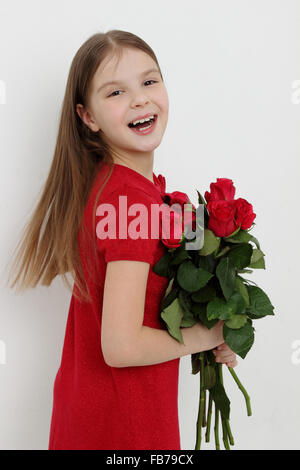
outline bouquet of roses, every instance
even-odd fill
[[[210,183],[210,192],[205,191],[205,200],[197,190],[199,207],[195,208],[185,193],[176,191],[172,193],[165,193],[165,178],[159,175],[164,203],[162,215],[168,223],[169,234],[165,234],[164,223],[161,224],[160,239],[169,249],[153,268],[154,272],[169,279],[169,283],[160,308],[160,317],[167,327],[169,334],[183,344],[183,340],[180,328],[192,326],[199,321],[210,329],[219,321],[223,320],[223,335],[225,342],[231,350],[244,359],[254,343],[254,330],[253,321],[274,314],[272,305],[266,293],[253,282],[243,277],[243,273],[251,273],[253,269],[265,269],[264,255],[256,238],[249,233],[255,223],[252,205],[242,198],[234,199],[235,189],[232,180],[225,178],[217,178],[217,183]],[[224,447],[229,450],[234,441],[229,423],[230,417],[230,401],[224,388],[222,372],[222,364],[217,364],[212,350],[191,355],[192,374],[200,374],[200,393],[195,451],[200,449],[202,437],[202,427],[206,427],[205,441],[209,442],[213,406],[215,413],[214,432],[216,449],[220,449],[219,438],[219,417],[222,424],[222,434]],[[250,399],[232,367],[227,367],[245,398],[248,416],[251,415]],[[195,235],[202,234],[201,246],[198,250],[191,246],[191,240],[196,239]],[[198,209],[202,210],[202,219],[199,223]]]

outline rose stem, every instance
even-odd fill
[[[197,423],[197,437],[195,450],[200,450],[201,445],[202,423],[204,407],[204,375],[204,354],[202,351],[199,355],[200,365],[200,394],[199,407]]]
[[[226,423],[228,435],[229,437],[230,445],[232,445],[233,447],[234,443],[234,438],[233,438],[230,426],[229,421],[230,420],[226,419]]]
[[[250,398],[246,390],[241,383],[233,369],[233,368],[228,367],[229,371],[237,384],[239,388],[242,392],[245,398],[247,410],[247,415],[251,417],[252,413],[250,402]]]
[[[209,393],[209,402],[208,407],[207,422],[207,426],[206,433],[205,438],[206,436],[206,442],[209,442],[210,436],[210,429],[211,421],[212,409],[212,405],[213,401],[212,400],[212,396],[210,392]]]
[[[206,389],[204,389],[204,403],[203,408],[204,408],[202,420],[202,427],[206,427],[206,400]]]
[[[230,450],[230,447],[228,441],[227,430],[226,423],[226,419],[223,413],[221,411],[222,430],[223,436],[223,440],[224,446],[226,450]],[[216,365],[218,370],[220,383],[223,385],[222,365],[222,364],[220,363]]]
[[[221,413],[222,430],[223,434],[223,443],[226,450],[230,450],[230,447],[228,441],[227,431],[226,424],[226,420],[223,414]]]
[[[220,450],[219,437],[219,411],[215,402],[215,423],[214,427],[215,441],[216,450]]]

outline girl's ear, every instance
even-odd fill
[[[96,132],[100,130],[96,123],[95,122],[92,118],[89,112],[84,108],[82,104],[77,104],[76,107],[76,111],[82,120],[92,131]]]

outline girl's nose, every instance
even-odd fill
[[[139,95],[138,93],[133,97],[132,102],[132,106],[134,107],[138,105],[143,105],[149,103],[149,99],[146,95],[141,93]]]

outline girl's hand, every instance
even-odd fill
[[[225,363],[226,365],[227,366],[232,368],[236,366],[238,363],[236,359],[236,355],[230,348],[225,342],[221,344],[216,348],[212,350],[215,356],[215,361],[218,363]]]

